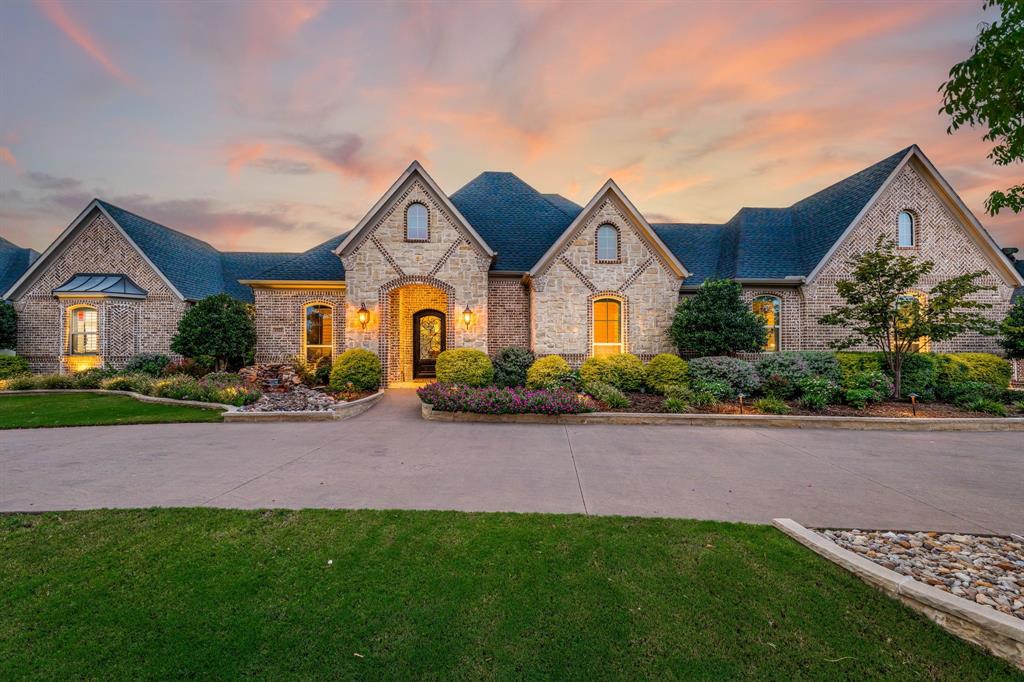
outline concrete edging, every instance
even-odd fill
[[[313,422],[343,420],[349,419],[363,413],[379,401],[384,395],[384,391],[379,389],[376,393],[354,401],[341,403],[329,410],[319,411],[292,411],[250,412],[237,410],[224,415],[224,422],[249,423],[286,422]]]
[[[906,418],[775,415],[695,414],[598,412],[560,415],[526,414],[508,414],[498,415],[434,410],[431,405],[421,402],[421,415],[423,419],[435,421],[460,422],[571,424],[668,425],[703,426],[735,426],[785,428],[920,431],[1024,431],[1024,418]]]
[[[227,412],[233,412],[239,409],[235,406],[226,404],[187,400],[181,400],[151,396],[129,391],[98,389],[30,389],[14,391],[10,390],[0,391],[0,395],[39,394],[64,394],[85,393],[119,395],[131,397],[142,402],[146,402],[162,404],[191,406],[209,409],[217,409]]]
[[[772,522],[776,528],[821,556],[846,569],[864,581],[926,616],[948,632],[976,645],[1024,670],[1024,621],[943,591],[937,588],[883,567],[840,546],[819,533],[813,531],[790,519],[776,518]]]

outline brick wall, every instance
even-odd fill
[[[34,372],[58,372],[104,362],[116,367],[121,366],[135,353],[162,353],[170,355],[170,342],[177,329],[177,324],[187,305],[167,286],[159,275],[106,217],[97,212],[66,241],[61,251],[47,263],[26,292],[13,302],[19,316],[17,352],[27,358]],[[56,299],[51,292],[77,273],[114,273],[126,275],[148,293],[145,300],[107,298],[101,299]],[[97,359],[68,361],[67,309],[82,304],[92,305],[98,309],[100,353]]]
[[[311,304],[320,303],[333,307],[333,341],[335,357],[345,350],[345,333],[347,312],[345,290],[333,288],[315,289],[289,289],[253,287],[256,313],[257,346],[256,359],[260,362],[285,362],[297,356],[303,356],[305,349],[305,307]]]
[[[743,287],[742,298],[750,305],[757,296],[774,296],[780,298],[780,350],[785,351],[803,349],[803,297],[800,288],[782,287],[775,288],[755,287]]]
[[[491,277],[488,282],[488,348],[492,354],[510,346],[530,347],[530,293],[528,288],[519,277]]]

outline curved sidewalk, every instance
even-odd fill
[[[412,390],[390,390],[381,403],[357,418],[341,422],[253,424],[181,424],[0,431],[0,511],[37,511],[85,508],[165,506],[402,508],[672,516],[765,523],[776,517],[792,517],[807,526],[860,527],[999,533],[1024,532],[1024,447],[1020,433],[925,433],[660,426],[572,425],[519,425],[423,422],[418,402]]]

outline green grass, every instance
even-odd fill
[[[250,511],[177,509],[79,512],[0,516],[0,678],[68,679],[266,678],[395,679],[833,679],[954,680],[1015,679],[1010,667],[959,640],[768,527],[678,520],[436,512],[308,511]]]
[[[82,393],[66,394],[6,395],[0,396],[0,429],[67,426],[185,422],[206,422],[221,421],[221,411],[182,405],[173,405],[142,402],[125,396]]]

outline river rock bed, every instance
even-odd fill
[[[284,411],[288,412],[305,411],[330,411],[339,403],[336,399],[325,393],[311,389],[303,385],[295,385],[286,392],[276,392],[266,393],[256,402],[240,408],[240,411],[249,412],[265,412]]]
[[[959,534],[943,534],[932,532],[902,533],[889,531],[819,530],[822,534],[846,549],[855,552],[880,565],[950,593],[1024,620],[1024,544],[1013,538]]]

